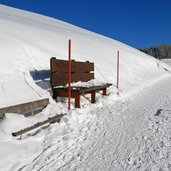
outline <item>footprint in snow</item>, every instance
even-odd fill
[[[148,138],[145,143],[146,148],[148,148],[149,149],[153,144],[151,140],[151,139]]]

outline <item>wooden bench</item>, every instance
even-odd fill
[[[56,100],[58,96],[59,97],[68,97],[68,87],[66,86],[68,82],[68,62],[69,61],[56,59],[55,57],[52,57],[50,61],[50,66],[51,74],[50,81],[52,88],[53,94],[53,98]],[[71,83],[80,81],[85,82],[87,82],[93,79],[94,79],[94,63],[88,61],[84,62],[76,61],[72,60],[71,63]],[[81,87],[71,86],[71,98],[75,98],[75,107],[80,108],[80,96],[86,94],[91,94],[91,103],[95,103],[96,96],[96,92],[101,90],[103,95],[106,95],[107,88],[113,84],[103,84],[101,85],[92,85],[88,87],[84,87],[84,86]]]

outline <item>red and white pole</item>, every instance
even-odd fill
[[[68,111],[70,111],[71,101],[71,41],[69,38],[68,47]]]
[[[120,67],[119,69],[120,65],[119,67],[120,63],[120,61],[119,50],[117,52],[117,83],[116,87],[119,88],[119,71]]]

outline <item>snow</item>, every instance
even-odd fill
[[[170,89],[171,79],[170,73],[171,69],[169,65],[122,43],[97,34],[58,20],[40,15],[0,5],[0,44],[1,48],[0,61],[0,107],[4,107],[39,99],[46,97],[50,97],[50,104],[38,115],[26,118],[22,115],[10,113],[6,115],[4,120],[0,122],[0,167],[2,171],[15,170],[83,170],[171,170],[170,136],[171,124],[171,93]],[[62,59],[67,59],[67,47],[68,39],[72,39],[72,58],[76,60],[85,61],[90,61],[95,63],[95,81],[91,81],[87,84],[81,83],[77,83],[74,85],[85,85],[107,82],[115,84],[108,89],[108,96],[103,96],[98,93],[96,103],[92,104],[86,99],[90,96],[81,97],[81,109],[74,109],[74,101],[72,100],[72,109],[70,113],[67,113],[67,101],[63,99],[56,104],[51,98],[51,94],[48,75],[50,67],[48,62],[52,56]],[[56,123],[51,125],[45,129],[32,131],[29,136],[24,134],[21,140],[12,137],[11,133],[32,125],[37,122],[45,120],[49,117],[66,112],[67,114],[60,123]],[[120,79],[119,90],[115,88],[116,76],[116,56],[118,49],[120,52]],[[44,78],[46,72],[46,78]]]
[[[162,62],[164,62],[170,66],[171,64],[171,59],[161,59]]]

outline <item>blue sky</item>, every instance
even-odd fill
[[[115,39],[132,46],[137,48],[144,47],[161,44],[171,44],[171,0],[0,0],[1,4],[2,4],[22,9],[38,13],[62,20],[86,29],[106,36]]]

